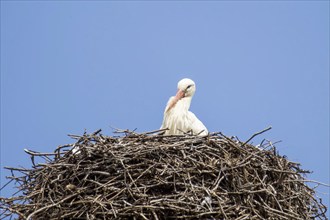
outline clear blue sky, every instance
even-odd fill
[[[279,152],[290,160],[302,163],[302,168],[315,171],[309,178],[326,183],[330,183],[329,176],[329,1],[162,1],[158,2],[144,1],[44,1],[1,1],[1,185],[6,183],[5,176],[10,174],[2,166],[30,166],[30,157],[23,152],[24,148],[45,152],[53,151],[58,145],[74,142],[66,134],[82,134],[85,128],[89,133],[101,128],[104,134],[112,135],[111,126],[126,129],[136,129],[140,132],[158,129],[162,121],[163,111],[168,98],[175,94],[177,81],[184,77],[192,78],[198,86],[191,109],[204,123],[210,131],[220,131],[229,136],[234,135],[245,141],[254,133],[272,125],[273,129],[254,140],[255,145],[263,138],[282,142],[277,145]],[[329,189],[321,186],[319,195],[329,204]],[[0,196],[8,196],[11,191],[7,189]]]

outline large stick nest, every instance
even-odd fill
[[[123,135],[115,137],[105,136],[98,132],[71,137],[78,139],[76,143],[58,147],[53,153],[41,153],[25,150],[31,157],[33,164],[32,169],[9,168],[12,172],[11,179],[18,183],[20,195],[7,198],[0,198],[1,218],[12,217],[20,219],[238,219],[326,219],[326,207],[316,199],[315,191],[306,184],[305,174],[309,171],[302,170],[298,163],[290,162],[286,157],[280,156],[270,141],[263,141],[258,147],[240,141],[236,138],[229,138],[218,132],[204,137],[188,136],[164,136],[157,134],[139,134],[127,131]],[[40,158],[44,159],[44,163],[34,164]]]

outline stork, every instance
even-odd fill
[[[204,125],[189,109],[193,95],[194,95],[196,88],[194,81],[188,78],[184,78],[178,82],[178,90],[175,96],[172,96],[169,100],[165,109],[164,114],[163,122],[161,128],[162,129],[169,129],[165,131],[165,135],[173,135],[188,133],[190,132],[194,135],[208,135],[208,130]]]

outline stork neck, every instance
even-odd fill
[[[179,100],[181,101],[178,102],[179,106],[178,107],[185,111],[188,111],[190,107],[192,99],[192,97],[185,97]]]

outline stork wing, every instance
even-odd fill
[[[169,107],[170,103],[172,103],[172,102],[175,97],[173,96],[171,97],[170,97],[167,103],[166,107],[164,111],[164,115],[162,124],[160,128],[161,129],[169,128],[168,127],[168,122],[169,124],[168,119],[168,114],[166,114],[167,110]]]
[[[191,124],[191,126],[190,130],[192,130],[193,134],[198,135],[207,135],[208,133],[208,131],[204,124],[195,116],[195,114],[189,111],[188,113],[188,117]]]

